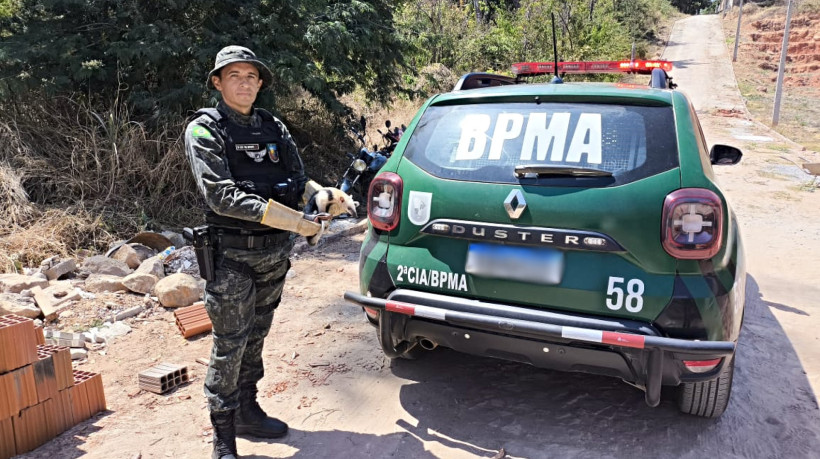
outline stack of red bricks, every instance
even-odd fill
[[[14,315],[0,316],[0,459],[4,459],[33,450],[75,425],[106,409],[102,380],[99,374],[72,370],[70,348],[62,346],[45,345],[42,328],[35,328],[32,320]]]

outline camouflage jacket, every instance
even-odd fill
[[[257,195],[243,191],[235,182],[230,172],[225,154],[225,143],[214,120],[206,115],[200,115],[188,124],[184,136],[186,153],[198,188],[208,207],[220,215],[253,222],[261,221],[268,201]],[[287,147],[283,153],[290,155],[291,175],[299,184],[306,181],[303,163],[298,153],[297,147],[284,124],[279,119],[273,118],[278,124]],[[242,125],[258,126],[262,121],[255,108],[250,116],[239,114],[220,101],[217,107],[232,122]]]

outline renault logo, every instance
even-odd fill
[[[504,202],[504,206],[511,219],[518,219],[526,208],[527,205],[521,190],[515,189],[508,195]]]

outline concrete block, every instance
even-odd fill
[[[73,346],[70,350],[71,359],[74,360],[81,360],[87,358],[89,352],[85,349],[73,348]]]
[[[141,306],[136,306],[126,310],[119,313],[115,316],[115,321],[121,321],[126,319],[137,315],[145,309]]]
[[[187,366],[178,365],[167,363],[162,363],[139,373],[139,388],[159,394],[164,393],[180,385],[188,382],[189,378]]]
[[[85,349],[86,347],[84,338],[78,339],[47,338],[46,339],[46,344],[81,349]]]
[[[68,340],[81,340],[83,337],[81,333],[68,332],[52,330],[45,330],[45,338],[52,338]]]

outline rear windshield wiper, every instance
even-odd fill
[[[537,177],[548,176],[591,177],[611,177],[612,173],[608,171],[591,168],[582,167],[562,166],[528,165],[517,165],[515,169],[514,173],[517,178]]]

